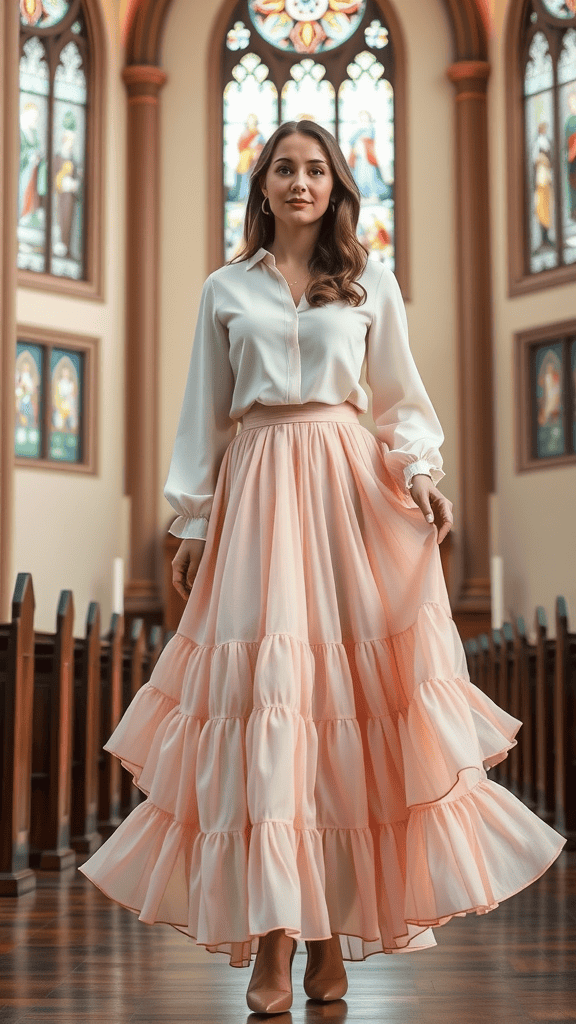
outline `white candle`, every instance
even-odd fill
[[[503,584],[503,560],[501,556],[493,555],[490,561],[491,597],[491,610],[492,628],[497,629],[501,628],[503,621],[503,607],[504,603]]]
[[[112,611],[123,615],[124,578],[123,561],[121,557],[115,557],[113,561],[113,602]]]

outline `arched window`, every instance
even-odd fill
[[[399,33],[374,0],[240,0],[233,10],[224,37],[221,65],[222,126],[223,130],[219,176],[222,182],[221,261],[231,259],[240,247],[250,173],[266,140],[280,123],[288,120],[313,119],[332,132],[343,150],[362,196],[358,235],[369,250],[370,257],[396,269],[399,248],[397,178],[400,173],[395,133],[398,122],[397,58],[394,42]]]
[[[19,283],[61,288],[64,282],[94,283],[94,254],[88,244],[88,215],[95,212],[94,195],[97,176],[89,165],[89,154],[102,152],[101,147],[95,150],[94,97],[93,81],[94,63],[90,46],[91,32],[83,0],[51,0],[49,5],[40,0],[20,0],[20,162],[17,207],[18,269],[23,272]],[[86,295],[90,291],[85,287],[75,291]]]
[[[568,279],[561,272],[576,264],[576,0],[530,0],[524,5],[520,35],[521,47],[520,72],[521,76],[523,153],[524,168],[522,276],[546,276],[546,272],[558,270],[559,274],[548,274],[551,283]]]

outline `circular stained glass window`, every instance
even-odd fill
[[[279,49],[300,53],[316,53],[333,49],[343,44],[355,32],[364,14],[366,0],[248,0],[249,11],[252,22],[259,33],[265,40]]]
[[[32,26],[40,28],[45,28],[52,27],[60,22],[67,15],[70,5],[69,0],[20,0],[20,16],[21,24],[25,26]]]
[[[576,0],[543,0],[544,7],[554,16],[560,18],[573,18],[576,14]]]

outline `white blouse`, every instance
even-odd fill
[[[311,308],[304,295],[297,307],[272,253],[262,247],[250,259],[222,267],[210,274],[203,286],[190,363],[172,457],[163,494],[178,514],[168,531],[179,538],[205,539],[219,469],[226,448],[237,433],[239,419],[256,401],[264,405],[302,404],[313,401],[336,405],[349,400],[361,412],[367,412],[368,397],[358,381],[366,355],[366,379],[372,391],[372,412],[377,438],[383,443],[386,464],[406,494],[416,473],[428,473],[435,485],[444,475],[439,448],[444,439],[443,430],[419,374],[409,347],[407,318],[400,288],[392,270],[369,258],[359,280],[367,292],[367,302],[355,308],[341,300]]]

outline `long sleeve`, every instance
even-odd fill
[[[445,474],[442,468],[443,460],[438,448],[444,441],[443,430],[420,376],[410,349],[406,311],[400,288],[393,272],[384,266],[378,289],[374,316],[368,332],[366,378],[373,394],[372,411],[378,439],[386,444],[385,462],[401,490],[406,494],[412,485],[412,477],[417,473],[429,474],[435,486]]]
[[[220,465],[226,448],[237,432],[237,421],[229,417],[234,385],[234,378],[229,358],[228,332],[217,317],[213,280],[210,276],[203,285],[190,363],[171,462],[163,494],[179,515],[168,531],[177,537],[205,539]]]

